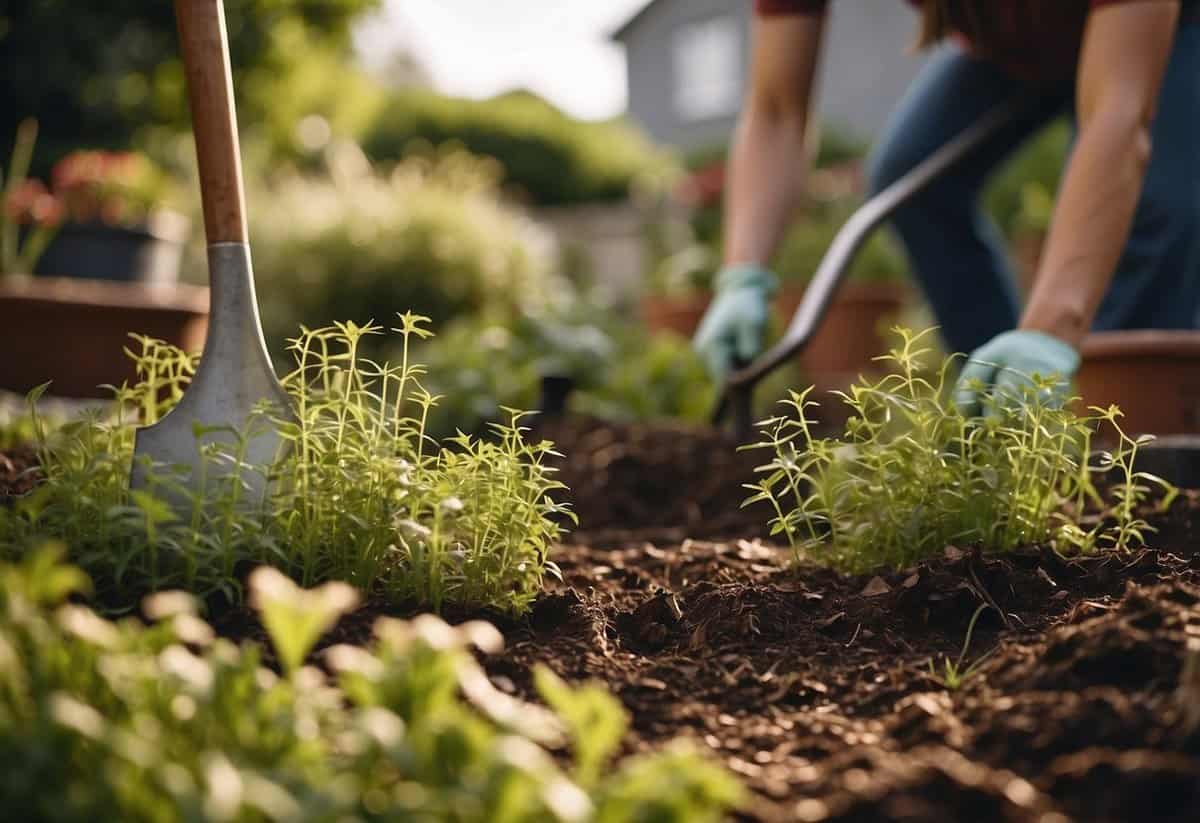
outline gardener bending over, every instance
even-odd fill
[[[959,400],[973,414],[984,397],[1020,385],[1019,373],[1072,377],[1079,366],[1079,345],[1089,329],[1194,328],[1200,300],[1200,0],[909,0],[922,9],[921,45],[940,44],[896,109],[869,161],[870,192],[882,190],[994,107],[1015,97],[1027,98],[1034,108],[896,213],[892,219],[951,350],[973,352],[960,384]],[[724,265],[716,279],[717,292],[694,342],[717,378],[760,352],[776,278],[767,268],[804,186],[806,132],[810,120],[813,80],[825,22],[826,0],[756,0],[750,85],[730,154]],[[1064,111],[1073,118],[1077,132],[1057,197],[1050,232],[1027,307],[1019,311],[1015,282],[997,230],[979,209],[979,194],[988,177],[1025,139]]]

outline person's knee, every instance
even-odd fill
[[[917,195],[908,199],[892,213],[889,221],[907,244],[913,237],[911,233],[923,234],[923,227],[936,225],[935,214],[945,206],[950,198],[950,193],[947,188],[936,183]],[[865,171],[865,180],[868,198],[876,196],[898,181],[914,167],[917,163],[891,153],[882,152],[869,157]]]
[[[940,181],[928,186],[923,191],[904,202],[892,215],[892,222],[903,235],[907,225],[925,225],[934,213],[950,208],[968,209],[970,204],[956,192],[955,187],[947,181]],[[865,181],[868,197],[876,196],[904,177],[925,158],[904,151],[902,147],[884,145],[868,157],[865,172]]]
[[[877,147],[867,158],[865,172],[865,180],[868,196],[872,197],[880,193],[901,178],[915,163],[904,157],[892,146],[886,144]]]

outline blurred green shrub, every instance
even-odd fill
[[[858,201],[839,201],[834,203],[816,204],[793,222],[772,262],[779,276],[785,280],[806,281],[811,278],[839,232],[858,206]],[[886,230],[877,230],[857,253],[850,271],[850,278],[860,282],[886,282],[904,279],[908,273],[907,263],[898,242]]]
[[[1027,142],[988,184],[984,196],[985,207],[1006,235],[1011,238],[1022,229],[1044,230],[1048,226],[1050,213],[1065,159],[1071,143],[1071,128],[1066,121],[1058,121]]]
[[[394,94],[363,135],[364,150],[375,162],[398,161],[408,154],[415,140],[437,145],[454,142],[474,153],[494,158],[502,165],[504,184],[521,190],[535,204],[548,206],[623,199],[643,183],[648,185],[672,167],[667,157],[632,127],[620,121],[586,122],[575,120],[542,99],[527,92],[516,92],[481,101],[452,98],[415,88]]]
[[[143,145],[148,135],[187,131],[189,120],[172,3],[141,0],[107,0],[101,3],[81,3],[76,0],[10,0],[0,5],[0,141],[8,142],[19,120],[29,115],[40,119],[44,147],[34,171],[42,174],[60,157],[83,142],[92,147],[123,149]],[[362,14],[378,6],[380,0],[225,0],[231,58],[237,80],[239,119],[270,133],[274,151],[286,154],[297,151],[295,127],[302,116],[315,113],[329,120],[336,132],[350,136],[371,112],[371,94],[363,77],[347,67],[351,26]],[[0,156],[7,156],[7,147],[0,142]]]
[[[479,432],[487,422],[504,419],[503,407],[539,408],[542,376],[569,377],[574,385],[569,410],[618,420],[681,419],[699,423],[711,410],[713,388],[704,369],[686,341],[673,336],[652,336],[638,323],[625,320],[616,313],[580,300],[537,315],[521,315],[508,324],[463,317],[418,349],[417,358],[429,366],[429,376],[423,379],[432,393],[442,395],[430,413],[430,432],[441,437],[456,430]]]
[[[431,318],[436,326],[465,312],[504,317],[528,307],[541,305],[553,290],[554,243],[551,236],[516,209],[501,202],[496,188],[498,171],[494,162],[459,151],[431,151],[409,157],[385,175],[374,170],[354,145],[338,144],[328,152],[328,171],[323,175],[286,174],[255,198],[266,205],[251,211],[253,241],[265,323],[272,338],[293,331],[297,323],[313,327],[344,318],[359,322],[387,318],[409,309]]]
[[[27,555],[19,565],[0,565],[0,789],[8,819],[25,821],[306,822],[363,820],[482,821],[591,823],[716,821],[741,799],[736,779],[690,747],[675,743],[660,753],[617,760],[616,754],[629,720],[619,701],[597,685],[568,686],[546,668],[535,670],[536,685],[549,710],[503,694],[493,687],[473,653],[497,653],[504,642],[495,627],[476,621],[452,627],[430,614],[408,621],[380,618],[369,647],[334,646],[323,656],[330,672],[302,664],[320,637],[358,602],[354,590],[339,582],[304,591],[270,567],[251,574],[252,597],[283,672],[268,670],[260,647],[215,638],[213,629],[198,616],[198,602],[183,592],[167,592],[144,601],[149,626],[135,618],[113,623],[68,598],[86,591],[89,582],[80,570],[60,563],[56,550],[44,549]],[[555,762],[549,750],[567,745],[572,753],[565,766]]]

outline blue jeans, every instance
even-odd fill
[[[989,176],[1026,140],[1059,115],[1075,116],[1072,89],[1056,93],[1034,90],[992,64],[968,56],[959,47],[947,45],[937,49],[891,116],[868,164],[868,180],[872,194],[883,189],[993,107],[1016,96],[1029,97],[1033,109],[895,214],[892,222],[939,323],[948,350],[968,352],[1017,324],[1020,309],[1015,279],[998,229],[980,208],[980,193]],[[1099,330],[1138,328],[1197,328],[1200,308],[1200,23],[1180,27],[1167,71],[1152,132],[1152,155],[1128,241],[1092,328]]]

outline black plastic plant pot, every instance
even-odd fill
[[[155,215],[143,225],[131,228],[112,226],[97,222],[78,223],[68,222],[61,226],[34,268],[35,275],[161,284],[177,282],[189,222],[181,215],[165,212]]]
[[[544,375],[541,380],[541,391],[540,412],[545,417],[560,417],[565,413],[568,398],[574,387],[574,380],[570,376],[562,375]]]
[[[1140,471],[1145,471],[1158,475],[1174,485],[1187,489],[1200,489],[1200,435],[1167,435],[1159,438],[1141,447],[1138,452],[1135,468]]]

